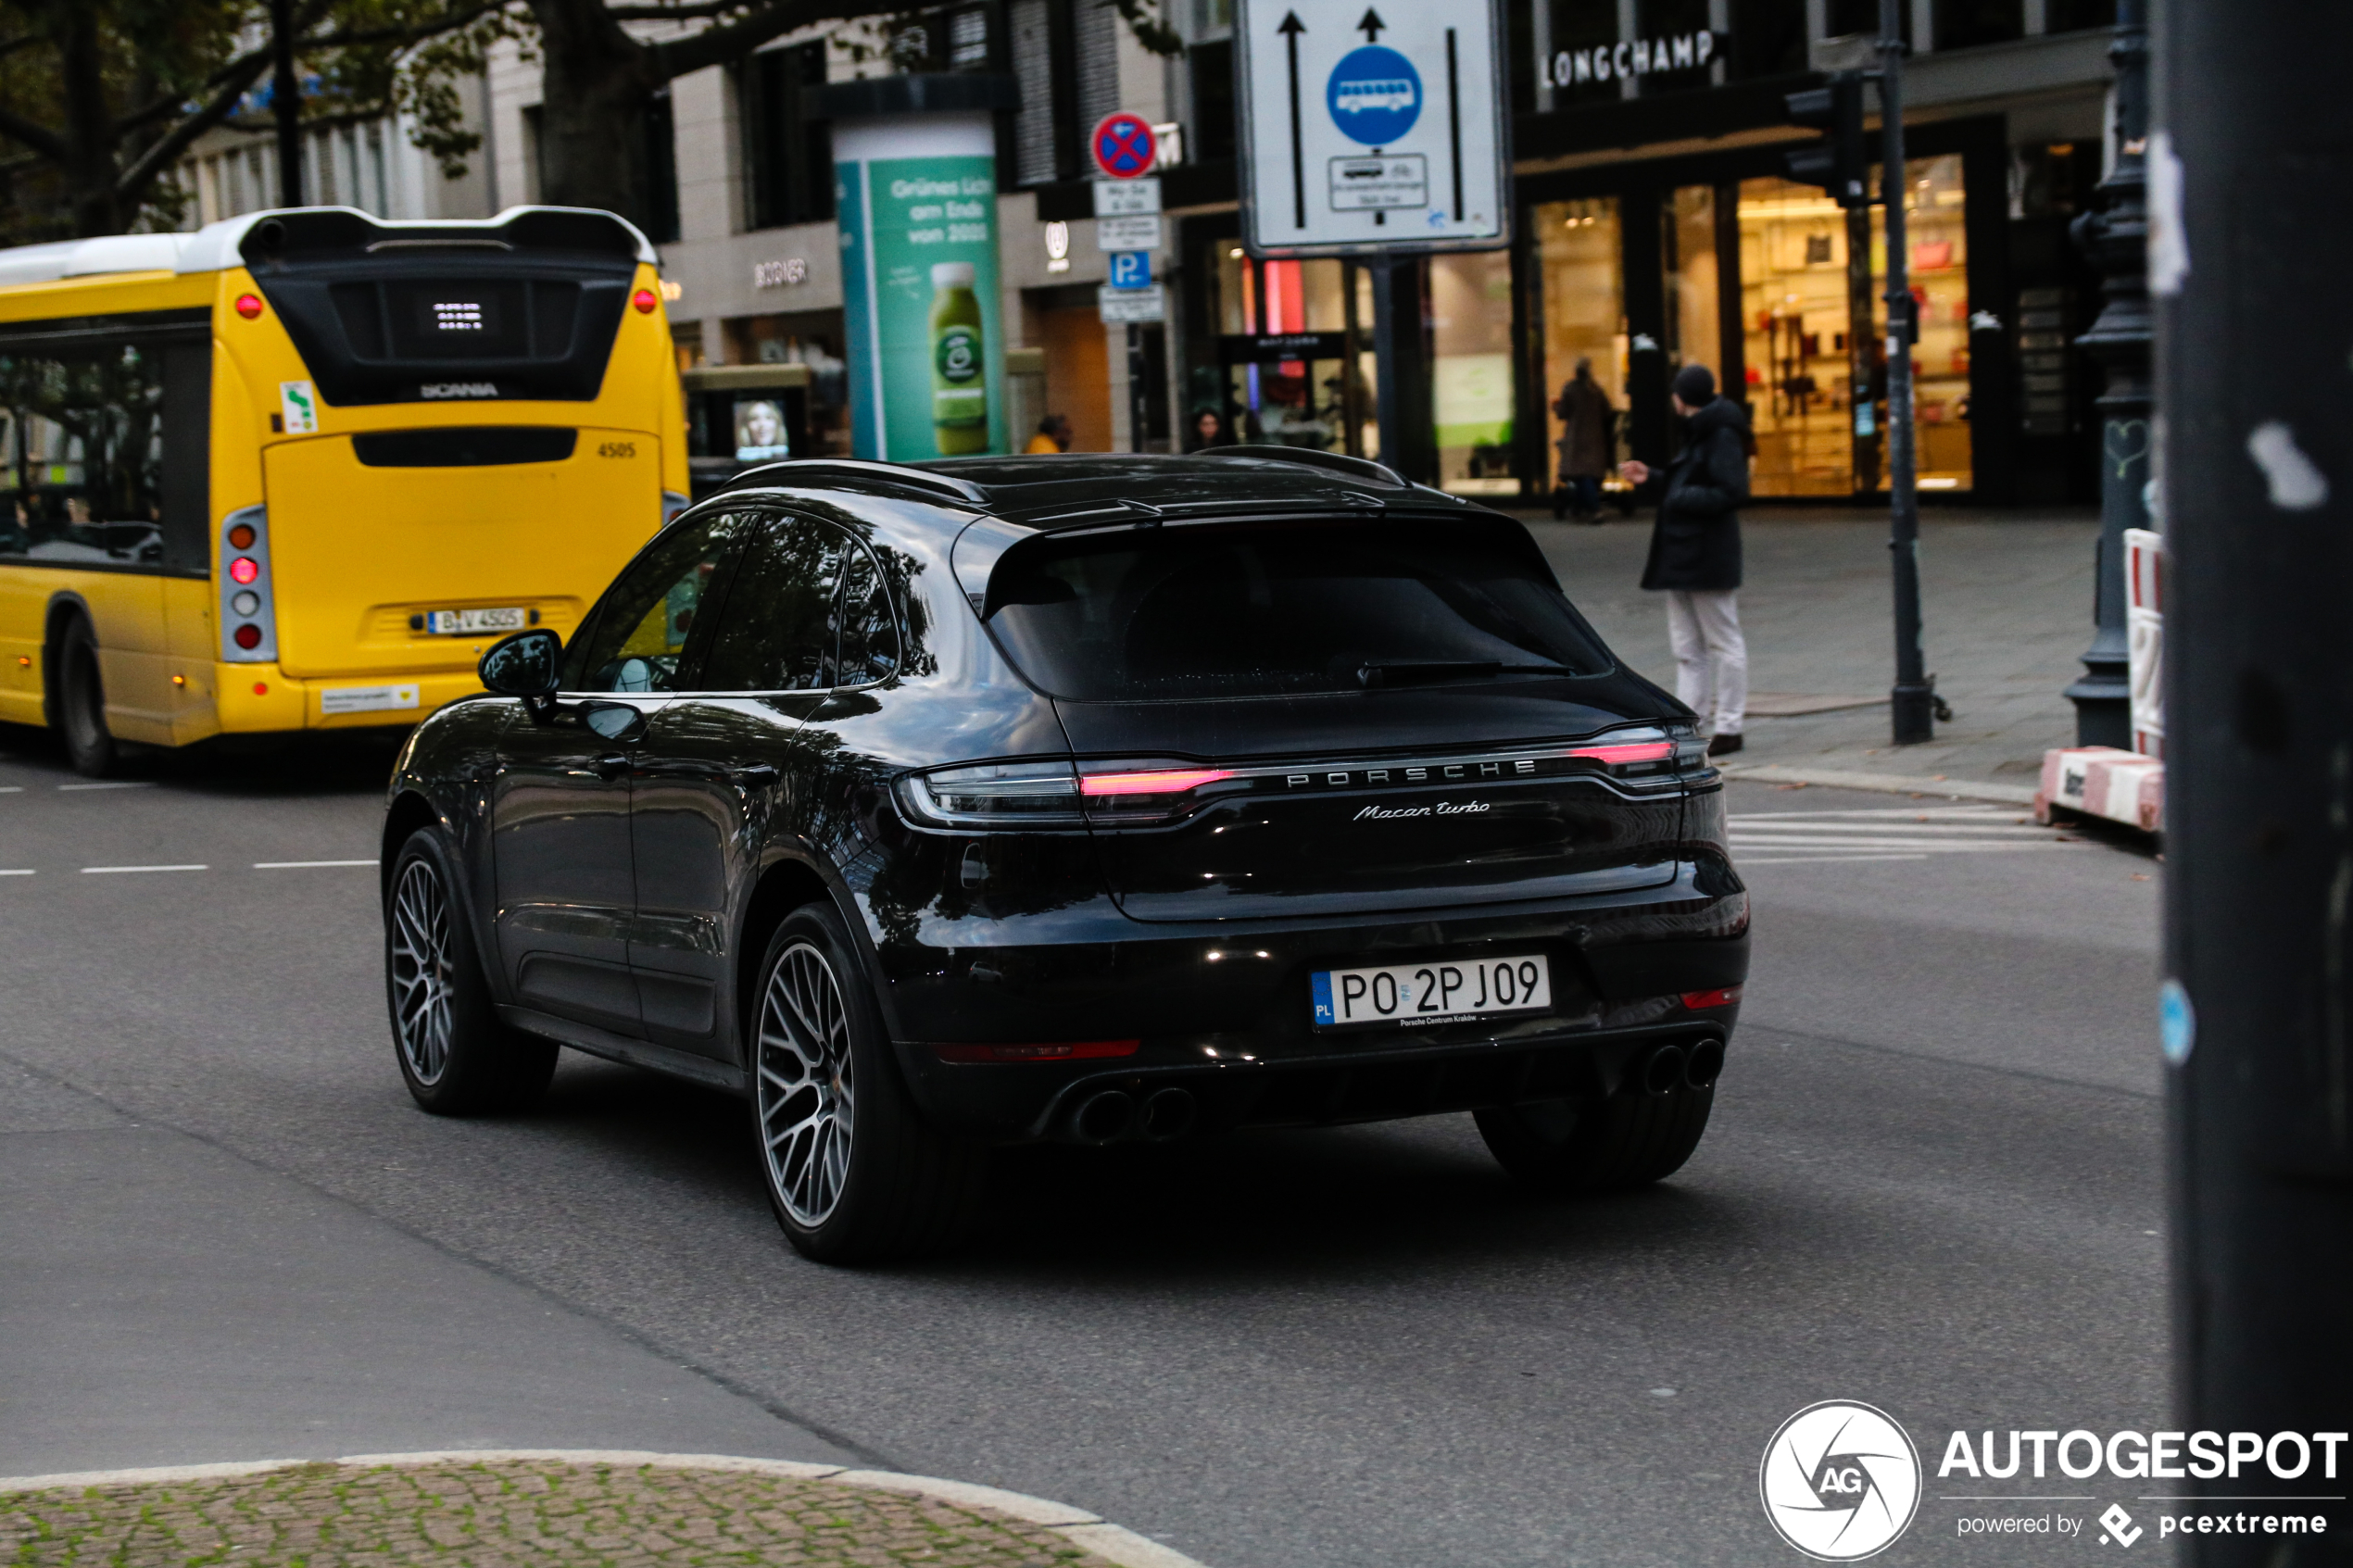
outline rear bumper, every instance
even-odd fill
[[[244,734],[413,725],[446,704],[484,689],[473,671],[301,678],[286,676],[275,663],[216,663],[213,668],[215,699],[221,734]]]
[[[1681,996],[1742,985],[1748,968],[1747,896],[1722,861],[1686,862],[1667,886],[1407,920],[1234,922],[1224,926],[1142,926],[1101,904],[972,923],[988,946],[931,947],[881,939],[887,1009],[906,1077],[924,1110],[944,1128],[1004,1143],[1065,1136],[1073,1106],[1105,1087],[1142,1096],[1167,1085],[1191,1092],[1205,1127],[1360,1121],[1612,1092],[1629,1068],[1662,1044],[1728,1040],[1738,1007],[1690,1010]],[[1550,959],[1555,1004],[1551,1013],[1428,1026],[1318,1032],[1313,1027],[1309,976],[1318,969],[1534,953]],[[1132,1040],[1134,1053],[1114,1058],[980,1062],[945,1060],[939,1046]]]

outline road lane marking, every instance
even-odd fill
[[[362,867],[375,867],[380,863],[376,859],[336,859],[274,862],[255,862],[252,869],[294,869]]]
[[[209,867],[204,864],[167,864],[163,865],[81,867],[82,874],[106,874],[208,871]]]
[[[22,793],[24,786],[0,785],[0,793]]]
[[[1903,861],[1924,860],[1931,857],[1924,853],[1844,854],[1805,856],[1756,856],[1743,853],[1738,861],[1742,868],[1761,864],[1777,864],[1870,861]]]
[[[58,784],[56,788],[61,791],[77,791],[127,789],[156,787],[150,781],[109,781]]]
[[[31,869],[0,869],[0,876],[31,876],[36,874],[35,871]]]

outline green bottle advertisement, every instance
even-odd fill
[[[989,112],[929,111],[845,119],[835,123],[836,187],[853,454],[895,462],[1008,452],[1011,441],[1002,378],[1006,341],[998,240],[994,119]]]
[[[975,291],[975,267],[969,261],[935,263],[929,270],[934,294],[929,320],[932,342],[932,417],[937,450],[943,456],[972,455],[988,450],[988,416],[983,313]]]

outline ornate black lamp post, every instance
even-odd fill
[[[2145,278],[2146,218],[2145,157],[2148,120],[2148,42],[2144,24],[2145,0],[2118,0],[2116,31],[2109,53],[2115,70],[2115,165],[2097,189],[2097,207],[2077,220],[2073,232],[2078,245],[2103,276],[2104,307],[2093,328],[2078,340],[2106,371],[2106,390],[2095,405],[2101,413],[2101,529],[2095,570],[2095,637],[2082,659],[2086,672],[2065,691],[2078,708],[2078,744],[2131,748],[2132,739],[2122,533],[2126,529],[2150,526],[2145,491],[2149,479],[2152,445],[2150,374],[2151,321]]]

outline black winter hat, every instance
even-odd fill
[[[1705,366],[1693,363],[1684,366],[1676,374],[1671,384],[1672,394],[1687,407],[1696,409],[1713,400],[1716,395],[1716,383],[1711,371]]]

